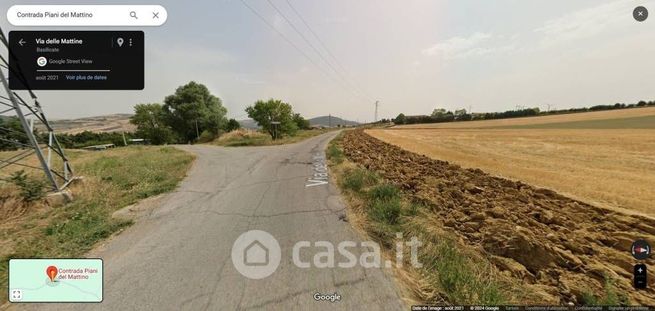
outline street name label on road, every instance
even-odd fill
[[[321,153],[313,154],[312,161],[312,167],[313,173],[311,177],[307,180],[306,187],[310,187],[324,185],[328,185],[328,167],[327,167],[325,155]]]
[[[103,302],[103,264],[102,259],[9,259],[9,302]]]

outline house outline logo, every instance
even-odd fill
[[[244,263],[248,266],[264,266],[268,265],[269,261],[269,251],[267,247],[258,240],[255,240],[248,245],[244,250]],[[258,251],[264,254],[254,254],[252,253]]]
[[[236,270],[244,276],[251,279],[262,279],[269,276],[274,273],[277,269],[281,260],[281,251],[279,243],[270,233],[260,230],[250,230],[240,235],[235,241],[232,247],[231,259]]]

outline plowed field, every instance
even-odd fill
[[[386,179],[402,188],[410,196],[427,204],[435,215],[433,226],[449,229],[471,247],[477,249],[501,271],[523,281],[530,288],[563,303],[574,302],[580,303],[585,293],[602,293],[608,278],[618,292],[627,296],[632,304],[655,305],[655,284],[651,279],[648,290],[635,291],[632,286],[633,265],[638,262],[630,255],[630,247],[633,241],[639,238],[655,241],[655,221],[648,217],[626,214],[596,207],[546,189],[539,188],[520,182],[492,176],[479,169],[466,169],[448,162],[431,159],[383,142],[360,131],[349,131],[343,138],[344,152],[352,161],[377,172]],[[646,260],[646,265],[653,266],[655,259]]]

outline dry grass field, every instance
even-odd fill
[[[579,113],[520,118],[463,122],[438,123],[430,124],[419,124],[407,125],[396,127],[405,129],[410,128],[431,128],[438,129],[491,128],[506,127],[511,128],[527,126],[525,127],[532,127],[544,124],[568,124],[576,122],[584,121],[588,122],[600,120],[614,120],[618,119],[623,120],[633,118],[655,117],[655,107],[649,107],[645,108],[639,108]],[[652,122],[651,128],[655,127],[655,122]],[[563,126],[569,128],[569,126]]]
[[[370,135],[408,150],[437,159],[449,161],[465,167],[478,168],[492,174],[555,190],[571,197],[602,207],[655,217],[655,187],[655,108],[634,109],[514,119],[417,125],[367,131]]]
[[[87,131],[100,133],[123,132],[134,132],[137,128],[128,121],[132,114],[112,114],[108,115],[91,117],[87,117],[75,119],[58,119],[50,120],[50,125],[54,128],[57,133],[75,134]],[[42,126],[37,125],[37,129],[42,131],[46,129]]]

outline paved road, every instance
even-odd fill
[[[314,170],[311,162],[314,154],[324,154],[325,145],[336,133],[329,133],[292,145],[263,147],[225,148],[198,145],[180,147],[198,155],[196,163],[177,191],[166,197],[161,205],[93,254],[103,258],[105,269],[104,302],[100,304],[53,304],[34,306],[40,309],[171,310],[397,310],[404,309],[389,271],[373,268],[298,268],[292,262],[292,246],[298,241],[330,241],[335,244],[344,240],[360,241],[349,224],[339,219],[345,211],[333,184],[305,187]],[[271,276],[260,280],[247,279],[235,269],[231,257],[232,244],[240,234],[253,229],[266,230],[278,240],[282,251],[280,266]],[[341,294],[341,302],[314,301],[315,292]]]

